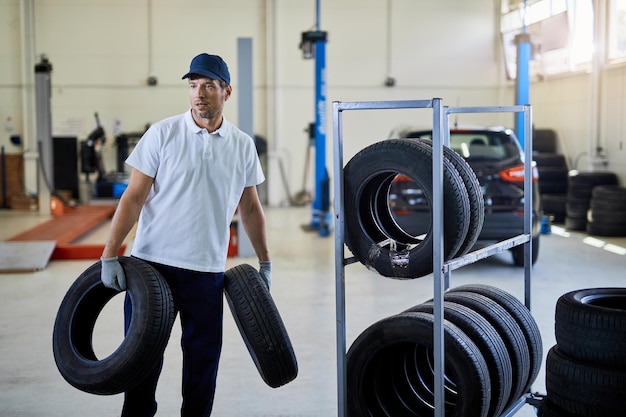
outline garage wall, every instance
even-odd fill
[[[304,130],[314,119],[314,61],[304,60],[298,47],[301,32],[315,28],[315,0],[182,0],[175,2],[160,0],[0,0],[0,121],[10,118],[14,126],[13,133],[23,134],[23,147],[10,144],[8,128],[1,130],[0,142],[11,154],[34,149],[34,116],[25,102],[32,96],[32,65],[44,52],[53,64],[52,115],[54,132],[72,130],[83,138],[95,127],[93,113],[98,112],[108,137],[105,159],[107,170],[115,169],[113,141],[118,127],[123,131],[141,131],[146,124],[188,109],[187,84],[180,79],[193,55],[203,51],[220,54],[230,64],[234,95],[227,105],[226,117],[237,124],[237,37],[253,37],[255,132],[268,138],[270,151],[268,171],[270,204],[280,204],[287,200],[277,163],[283,161],[292,194],[300,190],[308,138]],[[446,105],[506,105],[514,103],[512,83],[504,79],[497,29],[498,0],[443,0],[427,2],[411,0],[338,0],[321,2],[321,29],[328,32],[328,167],[332,169],[332,101],[417,99],[443,98]],[[587,148],[588,117],[589,89],[584,76],[533,84],[531,94],[537,127],[555,127],[568,142],[571,155]],[[369,111],[344,113],[345,154],[347,158],[366,145],[384,138],[399,124],[429,125],[432,117],[428,110]],[[602,121],[604,132],[624,138],[624,127],[612,115],[624,108],[624,69],[607,74],[605,85],[607,112]],[[458,123],[513,124],[511,115],[459,116]],[[24,5],[31,5],[35,29],[24,31]],[[384,87],[387,75],[396,78],[395,87]],[[158,78],[157,86],[148,86],[146,80],[151,74]],[[626,168],[622,164],[620,175],[626,181]]]

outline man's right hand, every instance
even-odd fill
[[[123,269],[116,256],[111,258],[101,258],[102,267],[101,268],[101,280],[106,287],[114,289],[118,291],[122,291],[126,289],[126,278]]]

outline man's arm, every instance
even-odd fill
[[[111,227],[107,238],[102,256],[104,258],[115,258],[124,240],[136,222],[153,183],[153,179],[137,170],[133,169],[130,177],[128,186],[122,195],[118,206],[113,217]]]
[[[244,189],[239,205],[239,215],[245,231],[249,237],[254,250],[260,262],[270,261],[269,249],[267,242],[265,219],[263,209],[258,196],[257,191],[255,186],[251,186]]]

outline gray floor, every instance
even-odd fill
[[[314,233],[301,232],[300,225],[310,221],[310,210],[306,208],[275,208],[266,210],[273,261],[273,296],[289,332],[299,362],[299,374],[296,380],[275,390],[264,384],[254,366],[228,311],[225,315],[224,345],[213,415],[233,417],[328,417],[337,415],[335,327],[335,277],[333,236],[323,238]],[[122,396],[95,396],[76,390],[64,381],[56,369],[52,354],[51,341],[54,318],[65,291],[78,275],[90,265],[92,261],[53,261],[43,270],[32,273],[0,274],[0,417],[77,416],[119,416]],[[625,286],[626,255],[608,251],[626,247],[626,238],[584,242],[585,234],[575,233],[565,236],[553,227],[553,233],[542,235],[540,257],[533,271],[532,310],[541,330],[545,352],[554,344],[553,323],[555,302],[560,295],[573,289],[609,286]],[[357,263],[346,267],[347,338],[348,346],[369,324],[433,297],[433,278],[429,276],[416,280],[398,281],[381,277]],[[509,253],[503,253],[452,273],[452,286],[468,283],[483,283],[496,285],[519,297],[523,298],[523,269],[512,267]],[[166,351],[166,362],[158,390],[159,416],[176,416],[180,406],[180,358],[178,325],[175,326],[171,341]],[[99,356],[112,352],[122,338],[121,297],[117,296],[103,310],[94,331],[94,345]],[[0,241],[47,219],[37,214],[0,210]],[[88,236],[87,240],[102,241],[106,232],[106,225]],[[532,390],[545,393],[543,368]],[[516,415],[524,417],[535,415],[534,408],[526,404]],[[253,258],[229,258],[229,266],[241,263],[256,263]]]

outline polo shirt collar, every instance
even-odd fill
[[[185,119],[189,129],[195,133],[200,133],[206,129],[198,126],[195,122],[192,115],[192,109],[185,113]],[[227,137],[227,131],[229,123],[223,115],[223,119],[220,128],[210,134],[217,135],[223,137]]]

